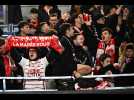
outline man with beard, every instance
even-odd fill
[[[60,28],[61,32],[63,35],[60,40],[61,43],[64,48],[64,50],[60,57],[59,56],[59,60],[57,60],[54,66],[54,75],[59,76],[71,76],[73,75],[73,71],[77,68],[77,64],[75,63],[73,53],[74,53],[73,50],[73,42],[71,38],[72,38],[73,35],[74,37],[74,31],[72,26],[70,25],[72,24],[66,23],[65,23],[61,25]],[[69,79],[64,79],[66,80],[56,80],[56,85],[59,90],[73,90],[74,88],[74,84],[73,80]]]
[[[75,46],[74,45],[75,57],[75,61],[80,67],[78,68],[77,66],[77,70],[74,71],[74,75],[76,78],[75,90],[89,89],[90,87],[90,89],[94,87],[95,87],[96,81],[95,82],[94,78],[90,79],[82,79],[81,76],[89,75],[93,73],[92,72],[93,62],[91,56],[89,51],[88,53],[88,49],[86,45],[84,45],[84,41],[85,39],[83,35],[78,33],[74,35],[73,38],[73,42]]]

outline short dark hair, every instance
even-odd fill
[[[128,43],[126,47],[126,51],[127,49],[131,49],[134,50],[134,44],[132,43]]]
[[[41,30],[43,26],[43,25],[48,24],[49,25],[51,24],[47,21],[48,22],[41,22],[38,28],[37,29],[36,33],[41,33],[42,31]]]
[[[52,17],[57,17],[58,19],[58,17],[57,13],[50,13],[49,18]]]
[[[117,6],[115,5],[111,5],[110,7],[110,11],[112,8],[116,8],[117,10]]]
[[[55,9],[50,9],[49,14],[50,12],[50,17],[53,16],[51,17],[56,16],[58,17],[58,14]]]
[[[62,34],[66,33],[67,30],[70,29],[71,25],[70,23],[63,23],[60,27],[60,31]]]
[[[38,13],[38,9],[34,8],[31,8],[30,13]]]
[[[111,34],[113,33],[113,30],[112,29],[108,27],[104,27],[103,29],[102,27],[102,32],[107,31]]]
[[[111,56],[107,54],[105,54],[105,53],[101,55],[99,59],[101,62],[105,62],[103,61],[107,58],[111,58]]]
[[[19,30],[20,29],[26,25],[28,25],[30,24],[26,21],[21,21],[18,25]]]

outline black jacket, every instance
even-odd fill
[[[132,61],[126,64],[124,70],[123,69],[123,74],[125,74],[134,73],[134,58]],[[127,86],[134,86],[134,76],[129,76],[131,77],[122,77],[122,81],[124,83],[120,85]]]
[[[116,31],[117,33],[116,28],[118,21],[118,15],[116,14],[109,16],[106,18],[106,23],[107,27],[111,28],[113,30],[113,34],[112,34],[115,38],[117,36]]]
[[[85,24],[82,24],[83,36],[84,34],[85,40],[85,44],[86,44],[88,48],[90,53],[92,54],[90,55],[96,57],[97,48],[99,40],[96,39],[98,38],[94,36],[94,31],[93,27],[89,27]],[[91,45],[91,43],[92,43],[92,44]]]
[[[4,62],[4,60],[2,56],[0,56],[0,76],[5,76],[5,66],[3,62]]]
[[[105,26],[106,28],[106,25],[100,24],[96,24],[95,27],[96,27],[96,31],[98,35],[98,38],[101,39],[102,30]]]
[[[77,63],[81,64],[85,64],[91,66],[93,66],[93,64],[91,56],[89,52],[87,51],[89,50],[83,49],[83,48],[79,46],[75,46],[75,53],[77,60],[78,58]]]
[[[66,36],[63,36],[60,41],[63,47],[64,47],[64,51],[63,52],[60,56],[59,62],[58,60],[55,64],[54,73],[54,74],[60,76],[65,76],[72,75],[74,70],[76,70],[76,66],[77,66],[73,58],[73,52],[72,48],[73,44],[71,39]]]

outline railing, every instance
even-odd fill
[[[6,80],[9,79],[14,79],[12,80],[16,79],[31,80],[43,80],[58,79],[75,79],[75,77],[73,76],[60,76],[56,77],[0,77],[1,80],[2,78],[3,82],[3,90],[0,91],[1,92],[8,92],[8,91],[12,92],[16,91],[15,92],[19,91],[17,92],[22,91],[34,91],[34,90],[6,90]],[[97,78],[112,77],[124,77],[128,76],[126,77],[134,76],[134,73],[130,74],[119,74],[105,75],[94,75],[82,76],[82,78]],[[105,89],[105,90],[109,90],[124,89],[134,89],[134,86],[130,86],[132,87],[110,87]],[[37,91],[52,91],[48,89],[48,90],[47,89],[46,87],[44,90],[39,90]],[[36,92],[37,90],[35,90]]]

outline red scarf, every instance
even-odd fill
[[[38,47],[42,46],[35,43],[40,43],[44,44],[44,47],[51,47],[52,48],[59,53],[63,53],[62,52],[64,49],[62,45],[60,43],[59,39],[56,35],[52,35],[51,37],[50,35],[48,40],[41,41],[38,39],[34,40],[36,39],[34,39],[30,40],[30,38],[31,37],[25,36],[27,37],[23,36],[24,37],[20,36],[9,36],[7,39],[6,43],[6,47],[7,53],[9,51],[14,47]],[[31,43],[31,42],[35,44],[36,45],[31,46],[27,45],[28,46],[22,45],[17,45],[22,43],[26,44],[24,43]],[[46,38],[44,37],[46,36],[42,37],[42,38]],[[25,41],[24,39],[25,37],[26,39]],[[29,39],[29,40],[31,41],[26,40]],[[14,43],[15,46],[13,46]],[[35,37],[37,36],[32,36]]]
[[[11,65],[10,60],[8,56],[3,56],[5,67],[5,76],[9,77],[11,74]]]

